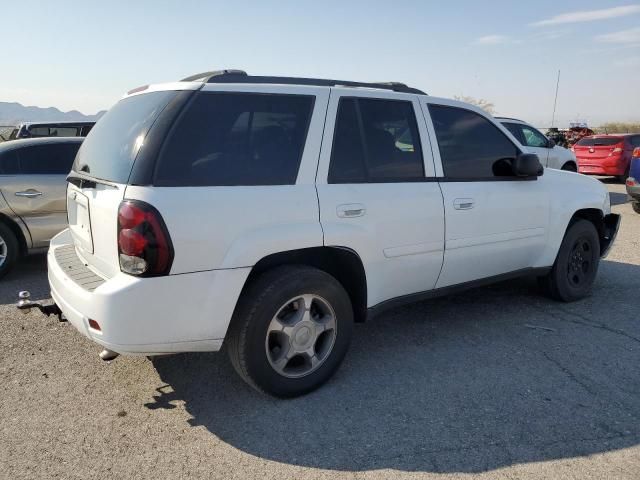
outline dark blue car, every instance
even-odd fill
[[[632,159],[631,160],[629,176],[626,182],[627,193],[632,197],[632,207],[636,213],[640,213],[640,147],[636,147],[633,151]]]

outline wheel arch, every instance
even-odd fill
[[[15,235],[19,245],[20,251],[20,256],[23,256],[27,254],[29,249],[26,236],[21,227],[17,224],[15,220],[3,213],[0,213],[0,222],[8,227]]]
[[[616,215],[609,215],[605,216],[602,210],[594,208],[585,208],[576,211],[573,215],[567,227],[567,229],[578,220],[586,220],[593,224],[599,235],[601,256],[606,252],[607,252],[613,239],[611,236],[611,223],[610,218],[613,219]],[[616,224],[614,228],[618,228]]]
[[[365,321],[367,310],[367,290],[366,275],[363,263],[358,254],[349,248],[336,246],[328,247],[314,247],[285,251],[271,254],[264,257],[255,264],[245,282],[241,295],[250,283],[261,274],[275,267],[286,265],[308,265],[328,273],[338,280],[348,293],[353,307],[354,321],[361,323]]]
[[[561,165],[561,170],[568,171],[577,172],[577,162],[573,160],[569,160],[565,162]]]

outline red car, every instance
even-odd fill
[[[634,147],[640,146],[640,134],[613,134],[611,135],[595,135],[584,137],[575,144],[573,148],[578,164],[578,172],[585,174],[615,176],[624,182],[628,176],[631,157]]]

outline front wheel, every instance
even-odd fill
[[[598,233],[592,222],[581,219],[570,224],[561,245],[551,272],[544,277],[540,277],[539,282],[546,293],[556,300],[567,302],[578,300],[589,295],[598,269],[600,257],[600,245]]]
[[[352,306],[348,295],[340,283],[332,276],[320,270],[305,266],[282,266],[269,271],[255,279],[244,291],[236,309],[228,334],[227,349],[234,368],[247,383],[258,390],[280,397],[294,397],[310,392],[325,383],[335,372],[345,356],[351,337],[353,325]]]
[[[632,207],[635,212],[639,214],[640,214],[640,202],[634,201],[632,203]]]

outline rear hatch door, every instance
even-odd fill
[[[601,136],[603,137],[586,137],[580,140],[574,147],[574,151],[579,161],[584,165],[596,165],[600,164],[602,160],[608,157],[613,152],[615,148],[620,146],[624,139],[617,137]]]
[[[120,271],[117,242],[117,218],[119,206],[125,195],[135,162],[143,156],[142,152],[149,147],[150,131],[165,109],[177,97],[177,92],[171,89],[138,94],[126,97],[115,105],[101,118],[85,140],[77,155],[68,178],[67,203],[69,226],[76,250],[86,263],[99,273],[108,278]]]

